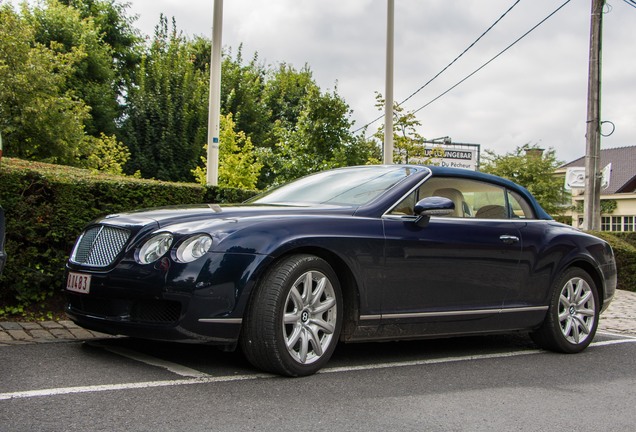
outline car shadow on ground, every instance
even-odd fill
[[[355,367],[364,365],[386,363],[395,363],[503,353],[538,349],[527,334],[498,335],[390,342],[356,343],[350,344],[340,343],[326,367]],[[190,368],[209,375],[246,374],[258,372],[249,364],[239,349],[232,352],[224,352],[214,346],[146,340],[124,337],[84,341],[82,348],[98,355],[99,351],[120,352],[124,349],[134,360],[138,352],[139,362],[148,356]]]

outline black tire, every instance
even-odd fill
[[[258,369],[286,376],[304,376],[313,374],[325,365],[331,356],[337,344],[344,315],[340,285],[336,274],[327,262],[318,257],[310,255],[293,255],[282,260],[270,269],[256,288],[245,316],[240,343],[246,358]]]
[[[563,353],[578,353],[585,349],[592,341],[597,330],[600,307],[598,292],[596,285],[588,273],[579,268],[569,268],[556,281],[553,287],[551,299],[545,320],[541,327],[531,334],[532,339],[542,348]]]

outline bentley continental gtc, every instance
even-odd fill
[[[611,247],[604,241],[551,219],[526,189],[502,178],[462,169],[401,165],[348,167],[310,175],[235,206],[205,205],[161,208],[110,215],[91,222],[79,236],[68,262],[66,275],[67,315],[76,323],[88,329],[139,338],[219,345],[227,349],[239,348],[256,368],[290,377],[313,374],[326,364],[339,342],[395,340],[526,331],[541,348],[572,354],[586,348],[594,337],[601,312],[608,307],[616,289],[616,264]]]

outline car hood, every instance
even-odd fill
[[[134,227],[139,226],[154,225],[157,229],[176,224],[182,224],[191,222],[233,220],[248,218],[278,218],[294,217],[306,215],[323,215],[327,216],[348,215],[354,215],[356,208],[350,207],[315,205],[310,207],[281,205],[282,206],[269,205],[265,206],[252,204],[236,206],[227,206],[215,204],[206,204],[202,205],[177,206],[149,209],[108,215],[93,222],[111,225]]]

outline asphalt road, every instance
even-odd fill
[[[146,342],[124,338],[93,341],[5,346],[0,351],[0,431],[364,431],[558,431],[636,430],[636,338],[622,335],[598,334],[593,345],[579,355],[563,355],[537,350],[526,336],[500,336],[409,342],[339,346],[328,367],[315,376],[296,379],[282,378],[256,372],[238,354],[221,352],[212,347]]]

